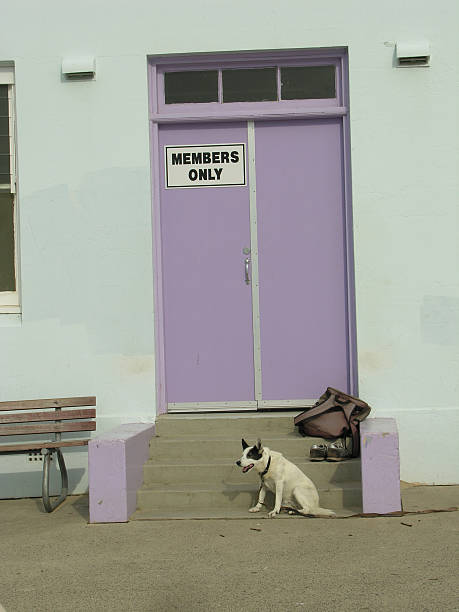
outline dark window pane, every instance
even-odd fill
[[[182,103],[199,103],[218,102],[218,71],[188,71],[186,72],[175,72],[165,73],[165,104]]]
[[[335,66],[310,66],[308,67],[293,67],[281,68],[281,97],[284,100],[299,99],[311,99],[332,98],[336,98],[335,87]]]
[[[14,237],[13,196],[10,194],[0,194],[0,291],[15,291],[16,289],[14,258]],[[2,180],[0,175],[0,182]]]
[[[8,117],[1,117],[0,115],[0,136],[8,136],[9,134],[9,122]]]
[[[4,136],[0,136],[0,155],[3,154],[9,154],[10,152],[10,148],[9,137],[6,135],[2,135]]]
[[[0,85],[0,99],[4,98],[2,99],[8,98],[8,85]]]
[[[9,174],[10,172],[10,159],[9,155],[4,155],[0,154],[0,175],[3,174]]]
[[[9,173],[7,174],[0,174],[0,188],[5,186],[6,185],[7,185],[9,189],[10,183],[10,175]]]
[[[223,90],[223,102],[264,101],[277,101],[277,87],[276,68],[263,68],[259,69],[222,70]]]
[[[6,98],[0,98],[0,116],[8,116],[9,114],[9,110],[8,99]]]

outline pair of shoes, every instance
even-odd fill
[[[320,461],[324,460],[333,461],[342,461],[351,458],[351,451],[345,447],[341,441],[331,443],[327,448],[327,445],[323,443],[313,445],[310,449],[310,461]]]

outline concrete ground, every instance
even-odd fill
[[[459,611],[459,511],[420,513],[394,517],[327,519],[288,517],[283,519],[221,520],[133,521],[126,524],[88,524],[88,500],[85,495],[70,498],[53,514],[44,514],[40,499],[0,500],[0,603],[7,612],[74,611],[130,611],[139,612],[198,611],[287,612],[300,610],[317,612],[340,611],[383,611],[446,612]],[[444,510],[459,506],[459,487],[408,487],[403,489],[404,510]]]

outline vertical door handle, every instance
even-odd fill
[[[245,260],[245,282],[248,286],[250,284],[249,269],[250,260],[251,259],[247,258]]]

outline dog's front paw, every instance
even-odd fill
[[[260,506],[255,506],[251,508],[250,507],[249,512],[254,513],[259,512],[260,510]]]
[[[275,518],[278,513],[276,510],[273,510],[269,512],[268,515],[269,518]]]

